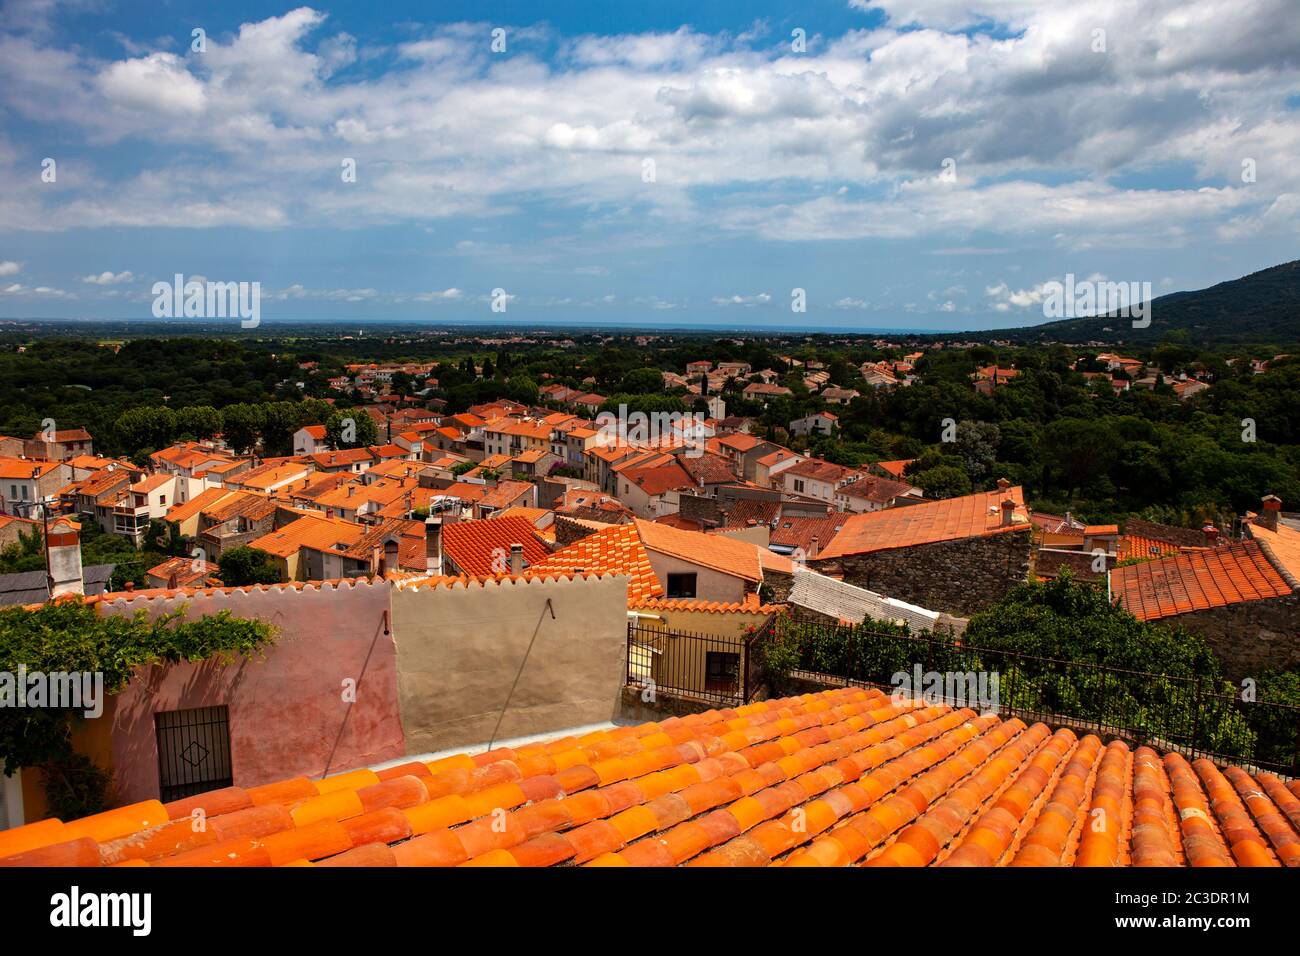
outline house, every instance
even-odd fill
[[[867,466],[868,470],[883,477],[898,480],[902,480],[907,467],[913,463],[916,459],[899,460],[876,462]]]
[[[589,415],[595,416],[607,400],[607,398],[596,393],[586,392],[570,398],[569,403],[580,408]]]
[[[268,496],[247,492],[225,490],[222,498],[204,506],[196,515],[195,542],[206,560],[216,564],[225,552],[239,546],[248,545],[275,529],[280,506]]]
[[[977,369],[971,376],[974,383],[974,387],[977,392],[984,395],[991,395],[995,387],[1006,384],[1021,373],[1015,368],[1004,369],[995,365]]]
[[[114,504],[112,511],[112,532],[130,539],[138,548],[153,519],[163,519],[169,509],[176,501],[175,487],[179,479],[174,476],[165,474],[154,474],[127,486],[126,492]]]
[[[201,559],[185,557],[173,557],[145,571],[145,580],[148,587],[153,588],[173,589],[204,585],[218,573],[217,566]]]
[[[684,466],[683,462],[672,456],[664,456],[668,461],[657,462],[641,467],[620,468],[617,473],[615,495],[638,517],[650,519],[677,512],[679,508],[678,499],[680,491],[697,488],[696,481]]]
[[[750,363],[729,361],[727,362],[719,362],[717,366],[717,372],[726,378],[745,377],[749,376],[752,371]]]
[[[0,458],[0,513],[22,517],[35,518],[40,517],[43,511],[58,500],[62,487],[66,484],[71,469],[65,464],[53,461],[40,461],[18,458]]]
[[[1281,525],[1277,532],[1251,527],[1252,539],[1196,551],[1181,552],[1115,568],[1110,574],[1109,588],[1114,600],[1140,620],[1185,627],[1203,637],[1221,661],[1226,675],[1233,681],[1259,674],[1272,667],[1287,668],[1300,665],[1300,643],[1295,640],[1295,622],[1300,619],[1300,599],[1294,586],[1300,566],[1300,533]]]
[[[853,480],[861,474],[858,470],[852,469],[819,459],[806,459],[781,471],[778,479],[786,493],[812,498],[831,504],[836,504],[836,493],[839,486]]]
[[[318,424],[305,426],[294,432],[293,441],[294,456],[305,456],[327,451],[328,447],[325,425]]]
[[[697,360],[686,363],[686,376],[707,375],[712,369],[712,362],[707,360]]]
[[[475,518],[482,519],[513,507],[537,507],[536,486],[530,482],[511,480],[500,480],[496,485],[485,490],[481,497],[473,503],[473,513]]]
[[[840,511],[859,513],[893,507],[904,499],[923,499],[923,490],[907,483],[872,475],[866,475],[839,486],[835,491],[835,502]]]
[[[921,606],[960,615],[968,615],[996,601],[1013,586],[1026,580],[1030,568],[1031,524],[1021,488],[1000,479],[998,490],[851,515],[811,566],[861,587]]]
[[[790,396],[794,393],[788,388],[779,385],[757,382],[748,384],[743,390],[742,394],[746,399],[760,402],[765,406],[771,399]]]
[[[818,396],[828,403],[840,405],[848,405],[854,400],[860,397],[861,393],[855,389],[847,389],[836,387],[829,387],[821,390]],[[896,370],[899,366],[895,366]]]
[[[783,471],[808,459],[786,448],[778,448],[755,459],[753,478],[754,483],[760,487],[769,488],[778,486],[777,476]]]
[[[492,576],[519,572],[548,558],[551,552],[547,546],[538,536],[536,527],[527,518],[518,516],[501,516],[488,519],[447,523],[434,522],[434,527],[441,527],[440,542],[430,554],[442,556],[438,573],[450,575]]]
[[[802,436],[817,434],[824,436],[831,436],[839,424],[838,416],[830,412],[820,411],[804,417],[793,420],[787,424],[791,435]]]
[[[93,439],[89,432],[81,428],[73,429],[37,432],[25,444],[24,454],[29,458],[36,458],[62,462],[79,455],[93,455]]]

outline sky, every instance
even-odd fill
[[[1153,295],[1204,287],[1300,257],[1300,21],[1294,0],[815,0],[808,2],[383,2],[314,4],[0,0],[0,318],[153,318],[156,281],[260,282],[262,324],[305,320],[633,324],[728,327],[977,329],[1042,323],[1047,283],[1074,278],[1150,284]]]

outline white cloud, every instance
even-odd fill
[[[1225,240],[1294,234],[1293,196],[1300,195],[1300,126],[1282,104],[1300,83],[1300,25],[1291,0],[1079,0],[860,0],[890,16],[885,27],[824,39],[802,57],[766,40],[678,31],[580,37],[561,42],[555,62],[540,62],[527,45],[546,28],[510,28],[511,56],[494,58],[486,50],[484,24],[446,24],[412,36],[385,69],[345,70],[394,51],[367,49],[309,7],[241,26],[232,37],[210,36],[204,55],[155,51],[105,63],[34,33],[0,33],[0,102],[30,122],[66,124],[99,150],[125,140],[147,143],[143,169],[124,178],[60,165],[60,190],[20,190],[18,177],[0,177],[0,230],[148,226],[277,228],[492,219],[541,200],[582,214],[593,233],[637,220],[651,223],[659,243],[720,233],[783,241],[928,238],[941,254],[975,254],[1047,242],[1071,248],[1142,243],[1162,249],[1211,234]],[[1112,186],[1115,175],[1162,164],[1193,168],[1200,181],[1161,190]],[[358,159],[358,182],[340,184],[340,157]],[[957,183],[939,182],[940,162],[956,159]],[[1242,157],[1258,162],[1258,182],[1241,182]],[[1091,52],[1092,29],[1107,29],[1107,53]],[[656,182],[642,181],[642,161],[655,159]]]
[[[770,293],[764,292],[752,295],[738,295],[714,297],[713,302],[718,305],[726,306],[731,305],[749,306],[764,305],[770,302],[772,297]]]
[[[0,276],[14,275],[20,271],[21,267],[19,263],[12,261],[0,261]]]
[[[132,281],[135,277],[131,271],[123,271],[115,274],[109,270],[101,273],[89,275],[83,277],[79,280],[84,283],[102,286],[114,285]]]

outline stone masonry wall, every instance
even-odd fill
[[[1300,666],[1300,592],[1285,597],[1247,602],[1160,619],[1154,623],[1172,626],[1182,626],[1204,638],[1221,662],[1226,676],[1235,683],[1247,677],[1258,678],[1263,672],[1272,668],[1290,668]]]
[[[1030,564],[1030,534],[1025,530],[808,562],[809,566],[828,574],[840,573],[845,581],[878,593],[930,609],[966,617],[995,602],[1013,586],[1027,580]]]

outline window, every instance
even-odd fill
[[[158,746],[159,766],[160,800],[168,802],[199,793],[232,785],[228,708],[219,706],[158,713],[154,715]]]
[[[162,494],[160,497],[160,506],[164,506],[167,504],[166,495]]]
[[[706,689],[713,691],[734,691],[739,685],[739,654],[724,652],[707,652],[706,659]]]
[[[805,482],[801,479],[794,479],[794,489],[796,493],[803,493],[805,489]]]
[[[669,573],[667,577],[667,598],[693,598],[697,596],[697,575],[693,573]]]

